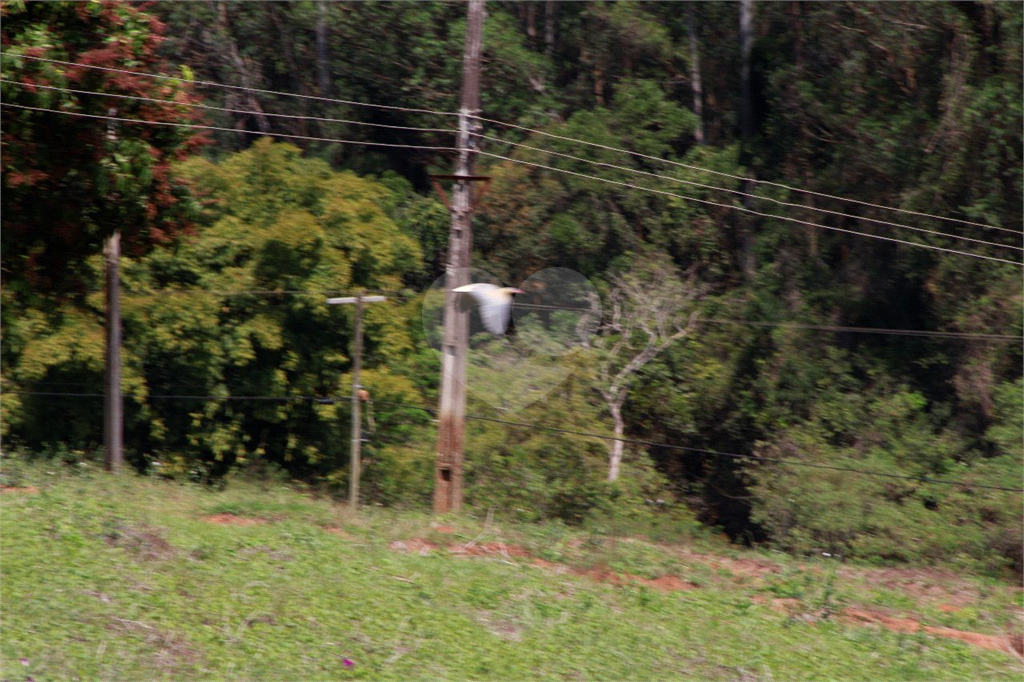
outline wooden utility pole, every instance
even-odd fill
[[[457,145],[459,152],[451,203],[451,223],[445,284],[444,333],[440,394],[438,439],[433,508],[439,514],[460,510],[463,497],[463,445],[466,395],[465,390],[468,320],[468,312],[457,309],[454,289],[468,283],[472,236],[471,229],[471,193],[476,142],[471,133],[480,124],[472,117],[479,113],[480,64],[485,0],[469,0],[467,29],[463,63],[463,74]]]
[[[119,272],[120,234],[116,231],[107,241],[104,249],[106,273],[106,340],[105,357],[104,466],[107,471],[116,471],[121,467],[123,460],[123,410],[121,388],[121,364],[120,357],[121,335],[121,322],[119,298]]]
[[[361,294],[355,297],[327,298],[327,304],[345,304],[354,303],[356,307],[355,318],[351,408],[350,472],[349,491],[349,504],[353,510],[357,509],[359,504],[359,485],[361,474],[361,389],[360,380],[363,339],[362,328],[363,303],[380,302],[388,300],[383,296],[365,296]]]

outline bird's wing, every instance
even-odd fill
[[[510,318],[512,298],[495,285],[487,283],[473,283],[453,290],[460,293],[470,293],[479,305],[480,317],[486,329],[494,335],[504,335]]]
[[[512,300],[510,296],[505,295],[504,292],[491,292],[487,300],[481,300],[483,296],[479,297],[480,303],[480,315],[485,327],[494,335],[504,335],[510,318]]]

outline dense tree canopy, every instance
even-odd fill
[[[468,429],[469,500],[508,513],[610,523],[658,498],[675,501],[673,523],[688,524],[689,513],[738,537],[801,552],[822,551],[892,560],[950,559],[994,569],[1021,564],[1020,494],[779,464],[779,460],[1017,488],[1023,461],[1021,234],[1024,12],[1018,2],[755,2],[748,102],[743,102],[740,5],[732,2],[491,2],[485,25],[482,105],[486,123],[476,170],[494,178],[475,214],[473,264],[512,284],[545,267],[570,267],[594,281],[607,300],[623,273],[648,260],[685,275],[701,296],[689,302],[700,321],[638,368],[617,410],[625,437],[692,449],[626,444],[619,483],[606,485],[607,447],[598,439],[475,421]],[[102,302],[96,294],[54,306],[15,295],[29,283],[45,293],[66,291],[68,278],[97,289],[99,240],[115,228],[156,249],[134,253],[125,265],[126,389],[131,389],[128,446],[135,463],[218,474],[244,459],[269,462],[344,489],[347,409],[321,400],[346,392],[351,311],[326,307],[323,292],[355,288],[421,292],[443,272],[449,215],[430,190],[427,174],[452,172],[452,156],[442,151],[259,139],[265,133],[450,147],[452,116],[458,105],[465,7],[462,2],[208,2],[193,3],[3,3],[4,80],[190,102],[189,77],[242,88],[202,87],[202,103],[237,111],[206,111],[206,120],[220,128],[203,154],[172,165],[175,155],[193,152],[182,130],[108,123],[4,107],[4,388],[100,386]],[[416,295],[395,293],[387,304],[367,309],[366,383],[377,397],[366,475],[368,495],[388,505],[428,499],[434,435],[427,408],[436,401],[438,362],[425,337]],[[523,421],[608,436],[616,422],[601,394],[601,368],[628,364],[606,350],[644,347],[643,333],[606,327],[601,339],[571,357],[577,371],[547,399],[518,413]],[[91,450],[99,441],[98,402],[7,394],[2,421],[8,440],[37,449]],[[188,107],[94,97],[3,83],[3,101],[48,109],[189,121]],[[18,54],[181,75],[182,81],[156,81],[37,62]],[[854,327],[1010,336],[1005,338],[867,333]],[[191,402],[157,399],[158,395],[212,395]],[[294,399],[262,402],[227,399],[259,395]],[[189,214],[188,191],[199,198],[204,210]],[[740,129],[744,104],[752,112],[746,137]],[[492,414],[487,404],[470,402],[470,412]],[[190,218],[196,234],[178,234]]]
[[[109,2],[53,3],[11,1],[2,3],[2,99],[8,106],[3,111],[3,283],[27,293],[32,286],[56,293],[87,286],[79,269],[83,259],[100,250],[104,238],[120,229],[128,252],[139,254],[152,244],[166,243],[189,224],[191,205],[186,190],[172,170],[170,164],[196,148],[191,129],[118,123],[103,116],[187,124],[193,119],[190,90],[184,80],[158,80],[122,73],[126,70],[181,76],[157,52],[164,29],[163,23],[134,4]],[[108,93],[109,98],[84,92]]]

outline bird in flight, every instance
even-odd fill
[[[486,329],[496,336],[504,336],[509,323],[514,295],[524,293],[521,289],[510,287],[501,287],[488,283],[474,283],[453,289],[453,291],[462,294],[470,294],[479,306],[480,317]]]

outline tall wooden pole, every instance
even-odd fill
[[[480,63],[484,14],[484,0],[469,0],[464,58],[458,140],[459,157],[456,172],[456,181],[452,191],[451,211],[452,215],[446,271],[446,298],[444,312],[444,334],[439,412],[439,428],[433,504],[435,513],[445,513],[460,510],[463,498],[463,445],[466,395],[465,386],[468,324],[468,312],[458,310],[453,289],[468,283],[472,237],[471,228],[471,187],[476,143],[471,133],[479,124],[471,117],[479,113]]]
[[[361,472],[361,402],[359,397],[362,348],[362,327],[363,297],[361,293],[356,296],[354,365],[352,379],[351,416],[352,421],[351,432],[351,454],[350,471],[349,500],[351,508],[357,510],[359,503],[359,484]]]
[[[362,389],[360,381],[363,341],[362,324],[363,304],[368,303],[383,302],[388,299],[383,296],[366,296],[361,293],[355,297],[342,297],[328,298],[326,302],[331,305],[344,304],[356,304],[352,360],[353,358],[351,410],[350,471],[349,494],[349,504],[354,509],[359,507],[359,484],[361,473],[361,415]]]
[[[119,232],[115,232],[108,240],[105,246],[106,276],[106,341],[105,358],[104,465],[106,470],[115,471],[121,467],[123,460],[123,412],[121,388],[121,366],[120,357],[121,335],[121,321],[119,299],[119,271],[120,237]]]

